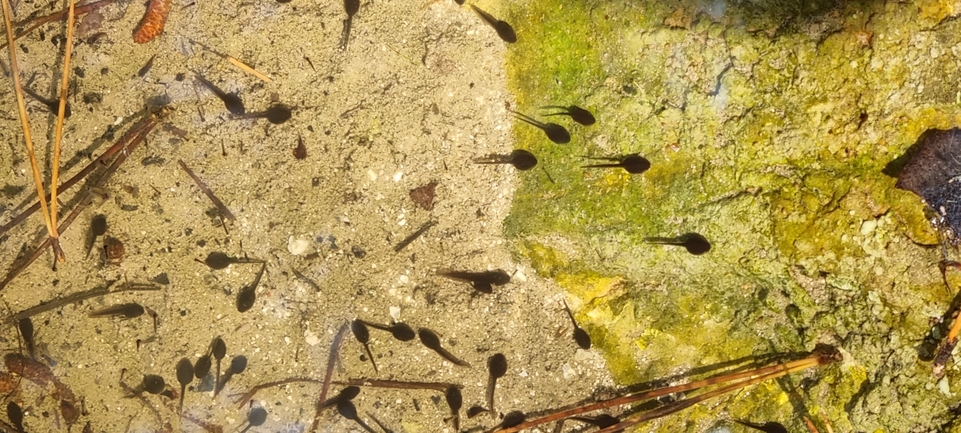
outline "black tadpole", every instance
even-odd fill
[[[352,20],[359,10],[360,4],[360,0],[344,0],[344,6],[347,17],[343,22],[344,27],[342,32],[341,49],[346,51],[349,40]]]
[[[510,275],[501,269],[478,272],[454,271],[438,271],[437,275],[451,279],[470,283],[474,289],[484,293],[489,294],[493,292],[493,286],[501,286],[510,282]]]
[[[431,330],[422,327],[418,332],[418,335],[422,343],[428,348],[434,351],[455,365],[469,367],[470,364],[456,357],[442,347],[441,345],[439,336]]]
[[[216,374],[215,378],[219,381],[220,380],[221,364],[222,360],[226,355],[226,346],[224,341],[219,335],[212,340],[211,345],[211,351],[216,361]]]
[[[789,431],[782,424],[775,422],[766,422],[762,424],[741,420],[734,419],[733,421],[744,426],[760,431],[767,433],[786,433]]]
[[[326,400],[318,405],[316,409],[319,411],[324,408],[331,406],[336,405],[344,401],[349,401],[355,398],[360,392],[360,388],[356,386],[348,386],[343,389],[336,395]]]
[[[163,378],[158,375],[149,374],[144,376],[142,383],[135,390],[136,393],[145,392],[156,395],[162,393],[165,388],[165,382]]]
[[[562,110],[558,112],[546,114],[546,116],[553,116],[562,115],[569,116],[574,121],[585,126],[589,126],[596,123],[595,117],[587,110],[574,105],[568,106],[546,106],[541,108],[546,109],[551,109]]]
[[[267,412],[265,408],[259,406],[250,410],[247,417],[248,425],[239,433],[245,433],[252,427],[257,427],[262,425],[266,422],[267,416]]]
[[[381,325],[364,321],[363,322],[365,325],[379,330],[390,332],[394,338],[400,341],[410,341],[416,338],[416,333],[409,325],[400,322],[396,322],[390,325]]]
[[[225,92],[199,74],[194,73],[197,80],[213,93],[224,103],[227,110],[234,115],[241,115],[245,114],[245,108],[243,103],[239,96],[235,93],[229,93]]]
[[[266,118],[271,124],[280,124],[284,123],[292,117],[292,112],[291,108],[283,104],[275,104],[264,111],[252,113],[237,116],[234,118],[249,119]]]
[[[564,303],[564,307],[567,314],[572,322],[574,328],[573,333],[573,337],[578,346],[585,350],[589,350],[591,347],[591,339],[588,333],[580,327],[578,325],[573,315],[565,301]]]
[[[46,98],[38,94],[27,86],[21,86],[25,93],[29,94],[33,98],[47,107],[52,114],[57,115],[59,110],[60,102],[59,98],[53,99]],[[64,118],[69,118],[71,115],[71,111],[69,103],[66,103]]]
[[[496,418],[496,412],[494,404],[494,396],[497,380],[505,375],[508,367],[506,358],[502,353],[497,353],[488,358],[488,363],[489,377],[486,394],[487,403],[492,418]]]
[[[454,385],[450,385],[445,392],[445,399],[451,410],[453,424],[455,432],[460,430],[459,427],[459,421],[460,419],[459,412],[463,404],[463,398],[460,389]]]
[[[181,413],[183,404],[185,391],[188,384],[193,380],[194,374],[194,369],[192,364],[188,358],[182,358],[176,366],[176,374],[178,382],[181,386],[180,397],[178,407],[178,413]]]
[[[542,130],[551,141],[557,144],[565,144],[571,142],[571,134],[562,126],[555,123],[544,123],[518,112],[510,110],[517,119],[529,124]]]
[[[499,37],[506,42],[513,43],[517,41],[517,37],[513,28],[505,21],[497,19],[488,13],[473,5],[471,5],[472,9],[488,24],[493,28],[494,28]]]
[[[691,255],[701,255],[710,251],[711,245],[709,241],[701,235],[697,233],[686,233],[674,238],[654,237],[645,238],[645,242],[657,244],[676,246],[683,246]]]
[[[228,369],[225,373],[223,378],[219,380],[216,387],[214,396],[216,397],[225,386],[227,382],[231,379],[233,375],[240,374],[244,372],[247,366],[247,358],[242,355],[238,355],[232,358],[230,367]]]
[[[512,411],[505,415],[501,424],[501,428],[510,428],[518,425],[522,423],[526,420],[526,415],[519,411]]]
[[[354,421],[366,431],[370,433],[377,433],[372,428],[361,420],[357,413],[356,408],[350,400],[346,400],[338,403],[337,406],[338,413],[345,418]]]
[[[7,406],[7,413],[8,417],[13,425],[17,430],[17,432],[25,432],[23,424],[23,412],[21,407],[14,402],[10,401]]]
[[[34,330],[32,320],[28,317],[24,317],[18,321],[18,330],[23,340],[28,355],[30,359],[36,359],[35,353]]]
[[[630,174],[640,174],[646,172],[651,166],[650,161],[638,154],[632,154],[619,158],[588,158],[591,159],[597,159],[615,161],[619,161],[615,163],[595,164],[582,166],[582,168],[622,168]]]
[[[263,263],[261,268],[254,280],[254,281],[240,289],[237,296],[236,302],[237,310],[242,313],[251,309],[256,300],[256,290],[266,269],[266,263]]]
[[[227,268],[230,264],[249,264],[253,263],[258,264],[266,262],[260,259],[242,258],[232,257],[222,252],[210,252],[202,263],[203,263],[213,270],[219,270]]]
[[[517,149],[506,155],[498,154],[490,155],[473,159],[473,162],[477,164],[510,164],[520,171],[525,171],[534,168],[537,164],[537,158],[531,152],[521,149]]]
[[[356,339],[363,345],[375,371],[378,372],[378,369],[369,347],[369,331],[363,321],[356,319],[350,323],[350,328]]]

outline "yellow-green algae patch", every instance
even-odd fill
[[[922,344],[932,318],[942,316],[950,300],[937,268],[941,252],[918,197],[894,188],[896,161],[925,129],[961,127],[961,25],[955,5],[944,2],[807,2],[776,0],[750,2],[533,0],[513,6],[506,15],[520,38],[509,50],[508,70],[520,111],[534,115],[540,106],[575,104],[593,110],[599,123],[588,128],[560,119],[575,137],[569,145],[555,145],[528,124],[514,125],[518,146],[533,151],[542,163],[524,176],[505,227],[521,255],[570,293],[575,313],[606,357],[616,379],[624,385],[649,381],[752,356],[812,349],[818,342],[836,345],[845,355],[844,363],[765,384],[657,422],[656,431],[701,431],[736,418],[782,422],[793,432],[805,429],[802,418],[824,415],[841,431],[907,431],[957,428],[953,408],[961,404],[961,372],[953,367],[941,384],[930,373],[930,348]],[[582,168],[584,156],[609,157],[638,152],[651,160],[652,168],[642,175]],[[644,243],[648,236],[673,236],[688,232],[703,233],[714,245],[708,254],[692,257],[682,249]]]

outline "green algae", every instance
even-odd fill
[[[574,141],[566,147],[552,144],[538,131],[520,124],[514,128],[517,145],[538,154],[544,170],[525,174],[504,229],[539,274],[551,277],[581,303],[573,306],[607,360],[614,376],[622,385],[653,380],[691,368],[777,352],[811,350],[817,342],[838,345],[846,355],[844,365],[809,374],[803,391],[796,376],[732,398],[716,410],[693,409],[660,424],[661,428],[706,429],[725,414],[776,420],[802,430],[801,414],[824,413],[836,427],[889,431],[935,428],[951,422],[959,397],[936,392],[929,365],[919,360],[918,343],[927,333],[930,318],[940,316],[950,300],[937,272],[938,240],[916,196],[894,188],[895,178],[882,173],[925,129],[961,126],[961,75],[956,60],[961,44],[961,22],[945,19],[959,12],[944,4],[919,8],[893,2],[868,2],[835,7],[826,2],[805,6],[796,2],[733,3],[709,2],[569,2],[537,0],[511,11],[521,41],[511,47],[507,66],[520,111],[534,113],[538,106],[576,104],[595,110],[597,127],[571,126]],[[636,152],[646,155],[653,167],[642,175],[583,169],[583,155],[610,156]],[[681,250],[644,243],[648,236],[671,236],[691,231],[703,234],[715,244],[711,253],[693,258]],[[906,400],[914,403],[902,416],[886,407],[907,407]]]

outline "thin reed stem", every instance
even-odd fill
[[[68,0],[67,37],[66,35],[64,62],[60,90],[60,95],[54,139],[54,149],[51,184],[50,217],[52,221],[51,226],[55,232],[50,233],[54,241],[58,238],[57,225],[58,186],[63,126],[67,101],[67,95],[70,73],[69,69],[72,50],[74,24],[76,17],[74,12],[75,6],[74,0]],[[58,261],[65,262],[65,256],[60,248],[57,254]]]
[[[56,239],[56,229],[53,225],[49,210],[44,199],[45,195],[42,181],[30,130],[20,78],[19,69],[13,35],[13,30],[10,18],[12,14],[9,2],[8,0],[2,0],[2,4],[10,55],[11,69],[18,106],[21,121],[36,188],[40,199],[41,207],[45,222],[48,232],[52,238]],[[59,248],[59,243],[55,243],[55,248]]]

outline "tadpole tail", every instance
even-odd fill
[[[581,167],[584,168],[613,168],[622,167],[622,164],[618,163],[615,164],[613,163],[609,164],[603,164],[585,165]]]
[[[348,16],[344,21],[344,28],[342,32],[342,36],[341,40],[340,49],[343,51],[347,51],[350,34],[352,20],[352,16],[348,15]]]

